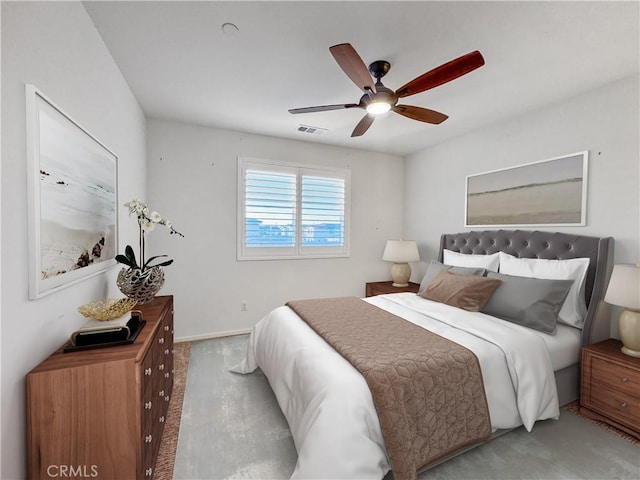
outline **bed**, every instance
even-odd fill
[[[410,293],[383,295],[364,299],[368,307],[375,306],[389,316],[398,317],[474,353],[481,373],[490,423],[489,439],[522,425],[530,431],[536,421],[557,418],[561,406],[579,397],[580,347],[609,337],[609,314],[602,300],[612,265],[613,239],[549,232],[514,230],[487,230],[442,235],[438,258],[433,268],[441,268],[447,256],[450,263],[474,261],[484,262],[491,258],[513,261],[517,269],[521,263],[545,266],[547,262],[534,260],[571,261],[567,262],[549,262],[554,265],[577,262],[585,265],[578,296],[583,299],[585,311],[580,315],[583,328],[557,323],[553,335],[480,312],[469,312]],[[291,478],[383,478],[391,469],[390,457],[382,430],[383,416],[378,416],[369,380],[338,352],[323,338],[292,309],[297,304],[276,308],[257,323],[251,333],[245,359],[231,370],[240,373],[249,373],[259,368],[263,371],[289,424],[298,454],[298,461]],[[465,441],[432,458],[425,464],[418,464],[417,471],[429,468],[480,443]],[[488,273],[484,274],[510,282],[512,278],[499,273]],[[415,478],[416,472],[405,473],[402,478]],[[338,299],[319,306],[339,305]],[[440,425],[440,435],[447,436]],[[452,403],[449,396],[443,404]]]

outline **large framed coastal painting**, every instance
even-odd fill
[[[469,227],[536,226],[586,226],[586,197],[588,162],[588,152],[585,151],[551,159],[483,173],[466,176],[466,193],[465,226]]]
[[[29,238],[29,297],[36,299],[101,273],[114,266],[117,246],[117,156],[75,122],[33,85],[26,85],[27,131]]]

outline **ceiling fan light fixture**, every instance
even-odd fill
[[[391,105],[389,103],[382,101],[375,101],[377,102],[372,102],[367,105],[366,109],[368,113],[376,115],[388,112],[391,108]]]

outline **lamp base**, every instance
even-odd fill
[[[408,282],[411,275],[411,266],[407,263],[393,263],[391,270],[391,276],[393,281],[392,286],[395,287],[406,287],[410,284]]]
[[[624,309],[619,318],[618,329],[623,346],[621,350],[624,354],[635,357],[640,357],[640,311]]]
[[[624,346],[620,348],[622,352],[623,353],[627,355],[640,358],[640,351],[632,350],[627,348],[627,347]]]

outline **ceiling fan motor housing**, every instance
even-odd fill
[[[398,97],[396,95],[394,91],[384,86],[382,83],[378,82],[376,85],[376,93],[369,91],[362,96],[360,100],[360,104],[364,109],[371,103],[385,103],[392,107],[396,105],[398,101]]]

